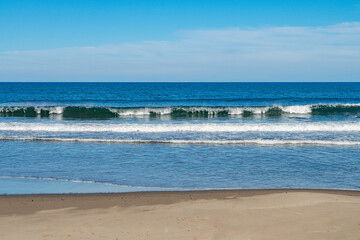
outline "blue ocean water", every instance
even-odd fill
[[[0,150],[2,154],[0,160],[0,194],[83,192],[111,192],[128,191],[251,188],[323,188],[360,189],[360,83],[0,83]]]

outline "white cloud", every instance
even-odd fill
[[[122,80],[126,81],[131,80],[143,81],[150,80],[158,80],[241,81],[360,81],[360,23],[354,22],[322,27],[271,27],[239,29],[241,28],[210,30],[184,31],[179,33],[180,39],[173,41],[149,41],[90,47],[78,47],[28,51],[19,51],[7,52],[0,54],[0,80],[4,81],[13,80],[43,80],[47,81],[56,80]]]

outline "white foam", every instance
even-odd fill
[[[46,132],[113,132],[124,133],[128,132],[151,133],[174,132],[355,132],[360,131],[360,122],[308,122],[286,123],[229,123],[225,124],[217,123],[189,124],[191,123],[181,124],[135,124],[116,124],[94,123],[35,123],[13,122],[2,122],[0,125],[0,131],[23,131]]]
[[[49,114],[54,114],[59,115],[63,113],[64,109],[64,107],[62,106],[58,106],[56,107],[51,107],[47,108],[49,109]]]
[[[312,105],[295,105],[291,106],[284,106],[280,107],[284,112],[292,114],[311,114],[311,109]]]
[[[301,114],[299,115],[307,114],[311,114],[311,107],[314,105],[301,105],[283,106],[279,105],[279,106],[255,107],[178,107],[156,108],[149,108],[129,109],[123,110],[125,109],[119,109],[111,108],[111,111],[116,112],[120,116],[147,116],[152,113],[156,113],[158,115],[170,115],[173,109],[178,109],[183,110],[189,112],[194,112],[192,113],[203,111],[208,113],[208,116],[217,116],[220,112],[224,111],[228,111],[228,114],[232,116],[238,116],[242,115],[244,111],[250,111],[256,115],[262,115],[266,113],[269,109],[273,107],[277,107],[281,109],[284,113],[291,114]]]
[[[115,113],[119,116],[125,117],[132,116],[148,116],[152,113],[155,113],[159,115],[168,115],[171,113],[172,109],[171,107],[168,107],[164,108],[139,108],[129,109],[123,110],[125,109],[110,108],[110,112],[111,111]]]

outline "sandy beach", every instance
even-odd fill
[[[227,191],[158,192],[105,194],[26,195],[0,196],[0,239],[12,240],[19,239],[33,240],[60,239],[122,239],[254,239],[360,239],[360,192],[352,191],[322,190],[231,190]]]

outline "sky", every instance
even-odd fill
[[[95,81],[99,82],[110,81],[128,82],[159,81],[251,82],[332,81],[360,81],[360,0],[245,0],[122,0],[0,0],[0,81],[7,82],[48,81]]]

